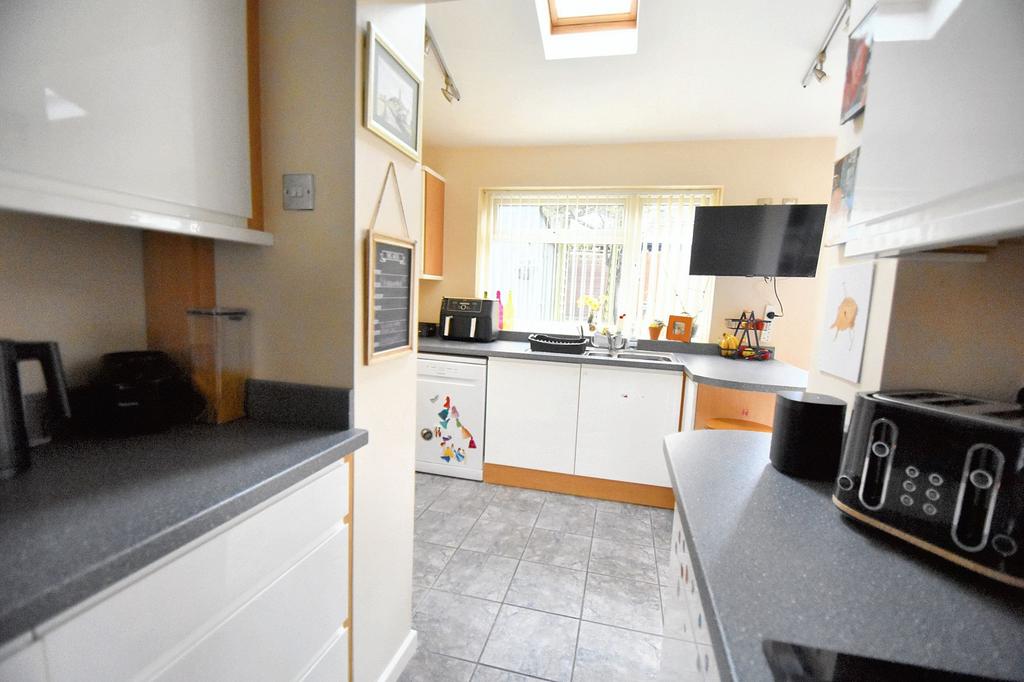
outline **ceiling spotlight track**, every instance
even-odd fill
[[[827,75],[823,68],[826,56],[827,50],[843,22],[848,17],[851,7],[851,0],[842,0],[834,19],[824,39],[811,64],[806,71],[801,82],[802,87],[806,87],[810,81],[812,77],[816,78],[820,83]]]
[[[441,90],[442,95],[446,98],[448,102],[452,102],[452,100],[461,101],[461,95],[459,91],[440,51],[435,38],[428,23],[425,23],[425,42],[424,47],[425,53],[432,53],[435,58],[442,73],[444,84]]]

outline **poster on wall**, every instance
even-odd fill
[[[848,242],[848,227],[854,199],[854,189],[860,148],[857,148],[835,163],[830,201],[829,200],[825,245],[832,246]]]
[[[835,268],[830,274],[827,286],[823,327],[820,331],[819,352],[817,360],[819,370],[854,383],[859,382],[865,343],[874,270],[874,262],[868,262]]]
[[[866,103],[867,86],[869,74],[870,58],[873,45],[873,29],[872,25],[874,10],[872,9],[855,29],[850,33],[848,45],[848,59],[842,104],[840,124],[843,124],[861,114],[864,110]]]

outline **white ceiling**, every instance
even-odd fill
[[[799,84],[838,8],[838,0],[639,0],[639,49],[637,55],[545,61],[533,0],[454,0],[427,4],[427,17],[463,99],[450,104],[439,94],[442,80],[434,58],[426,58],[424,132],[428,144],[459,146],[594,143],[836,135],[845,63],[845,32],[840,32],[829,52],[827,81],[802,88]]]

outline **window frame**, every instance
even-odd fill
[[[632,238],[641,236],[640,232],[644,199],[659,195],[695,193],[710,194],[707,206],[721,206],[725,188],[720,185],[684,185],[652,186],[574,186],[532,187],[496,187],[480,189],[478,203],[477,239],[475,279],[477,296],[482,296],[490,278],[490,256],[491,252],[495,201],[505,195],[551,194],[553,204],[565,204],[564,197],[568,195],[597,198],[606,195],[608,199],[625,198],[626,210],[624,239],[621,258],[623,266],[636,263],[639,256],[640,240]],[[623,270],[621,282],[630,288],[622,294],[622,302],[630,306],[638,297],[637,285]],[[710,326],[711,307],[702,315],[705,329]],[[709,295],[713,303],[714,289],[714,277],[710,279]],[[644,331],[638,328],[634,332],[638,335]],[[532,329],[528,331],[549,331],[545,329]],[[634,326],[642,321],[633,320]],[[552,325],[559,323],[552,321],[547,322]],[[563,200],[556,199],[561,194]]]
[[[557,9],[557,0],[547,0],[550,19],[550,28],[552,35],[592,31],[632,29],[636,30],[638,13],[638,0],[632,0],[630,8],[626,13],[604,14],[565,17],[559,17]]]

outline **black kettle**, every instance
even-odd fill
[[[0,339],[0,478],[9,478],[29,464],[29,441],[27,433],[18,363],[27,360],[35,360],[41,364],[46,384],[50,409],[53,416],[70,417],[70,407],[65,376],[57,344],[53,342],[20,342]]]

